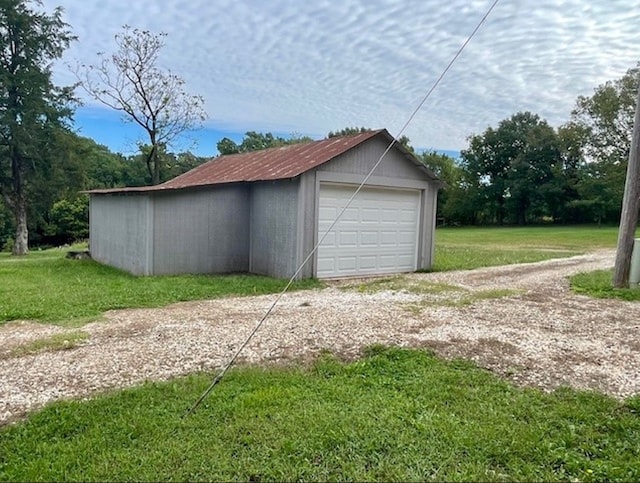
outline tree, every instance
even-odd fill
[[[372,129],[363,127],[357,128],[359,127],[346,127],[342,129],[337,131],[330,131],[327,136],[327,139],[335,137],[348,136],[368,132],[372,131]]]
[[[455,159],[447,155],[438,153],[434,151],[428,151],[417,156],[427,167],[432,170],[444,184],[438,196],[437,217],[449,218],[451,214],[455,218],[459,217],[451,211],[450,200],[457,198],[455,193],[462,189],[462,184],[463,174],[461,169],[457,164]]]
[[[626,164],[630,150],[636,99],[637,87],[640,77],[640,69],[636,67],[630,70],[621,78],[598,86],[591,97],[579,96],[576,102],[576,106],[572,112],[572,123],[584,129],[586,135],[585,142],[585,153],[592,161],[605,162],[612,164]]]
[[[245,132],[242,142],[238,144],[226,137],[220,140],[217,144],[217,148],[220,154],[224,155],[251,152],[275,147],[303,143],[312,141],[311,138],[294,134],[288,139],[279,136],[275,136],[271,133],[260,133],[253,131]]]
[[[171,146],[176,139],[188,131],[197,127],[205,120],[204,101],[202,97],[188,94],[184,88],[184,80],[170,71],[161,70],[158,66],[159,53],[164,45],[165,33],[154,34],[149,31],[134,29],[124,25],[123,31],[115,36],[117,50],[112,54],[98,53],[101,60],[98,65],[82,65],[75,71],[82,86],[94,99],[115,110],[123,113],[125,120],[138,124],[147,134],[149,148],[144,157],[152,184],[160,184],[163,167],[160,146]]]
[[[614,222],[619,220],[625,181],[625,175],[630,152],[635,110],[637,87],[640,80],[640,69],[636,67],[628,70],[622,78],[604,83],[596,88],[592,97],[582,96],[577,99],[576,106],[572,112],[571,126],[580,130],[580,148],[587,162],[583,164],[579,173],[579,181],[576,188],[581,197],[573,204],[589,213],[592,218],[598,221]]]
[[[494,221],[500,224],[509,221],[523,224],[541,219],[544,215],[548,215],[554,199],[558,195],[553,184],[561,159],[559,143],[555,131],[537,115],[529,112],[522,112],[502,121],[496,129],[490,127],[481,135],[471,136],[469,148],[462,151],[462,167],[467,173],[471,195],[484,213],[487,221]]]
[[[15,221],[15,237],[12,252],[15,256],[28,253],[29,239],[28,221],[29,185],[34,173],[41,171],[46,161],[43,155],[53,149],[52,142],[56,130],[61,129],[72,114],[71,103],[73,99],[71,88],[58,88],[52,83],[50,67],[52,61],[61,57],[64,51],[75,38],[70,32],[69,27],[62,19],[62,10],[58,7],[51,15],[34,11],[28,7],[28,0],[1,0],[0,5],[0,189],[5,203],[12,213]]]

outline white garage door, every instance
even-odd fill
[[[344,213],[337,224],[319,245],[317,259],[317,278],[329,278],[406,272],[415,270],[417,266],[418,233],[420,206],[420,190],[401,190],[378,188],[363,188]],[[318,241],[329,228],[355,191],[356,186],[322,184],[320,188],[319,206]]]

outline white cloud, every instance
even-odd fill
[[[45,0],[47,11],[58,5],[65,7],[65,17],[79,38],[67,54],[66,61],[94,62],[96,52],[113,50],[113,36],[124,24],[169,33],[161,62],[182,76],[191,92],[204,95],[211,120],[218,127],[313,134],[319,136],[348,125],[386,127],[395,134],[490,5],[491,0],[320,0],[306,3],[293,0],[192,0],[188,2],[131,0]],[[590,94],[597,85],[619,77],[639,60],[636,51],[640,41],[640,12],[631,0],[584,1],[580,0],[502,0],[407,131],[415,146],[463,149],[468,135],[479,132],[520,110],[532,110],[556,125],[566,121],[578,95]],[[74,80],[61,65],[55,70],[62,83]]]

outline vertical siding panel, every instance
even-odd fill
[[[248,272],[248,229],[249,217],[248,190],[245,185],[226,185],[223,186],[156,194],[155,204],[154,245],[154,274]]]
[[[92,258],[99,262],[113,266],[137,275],[145,275],[148,271],[147,259],[148,255],[148,237],[149,195],[100,195],[92,194],[90,200],[90,247]]]
[[[298,243],[300,252],[298,256],[298,264],[302,263],[309,255],[314,248],[317,226],[315,209],[316,197],[316,182],[315,171],[311,171],[303,174],[300,179],[298,220],[299,227],[298,230]],[[299,278],[309,278],[314,276],[315,270],[315,256],[312,256],[299,274]]]
[[[287,180],[272,182],[256,183],[252,184],[250,234],[251,246],[251,272],[281,278],[291,277],[297,268],[298,260],[298,244],[297,240],[298,226],[298,190],[299,178],[294,180]]]

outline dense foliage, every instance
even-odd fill
[[[79,136],[69,131],[60,131],[58,135],[56,160],[41,168],[31,180],[31,185],[34,195],[28,211],[28,221],[31,243],[35,246],[55,246],[88,238],[88,195],[81,193],[86,190],[130,186],[142,186],[150,184],[150,176],[143,161],[144,153],[128,157],[112,152],[105,146],[100,145],[91,139]],[[196,156],[190,152],[180,153],[169,153],[162,146],[159,151],[164,167],[161,173],[161,181],[165,181],[185,172],[204,162],[206,158]],[[12,246],[14,222],[8,209],[0,199],[0,248],[8,249]]]
[[[33,208],[38,180],[53,174],[57,166],[65,161],[60,158],[57,142],[60,138],[59,132],[64,131],[72,112],[73,95],[71,89],[53,85],[50,63],[60,57],[74,37],[70,32],[69,26],[61,20],[61,10],[57,9],[50,15],[32,10],[26,0],[3,0],[0,4],[0,193],[4,206],[2,211],[11,213],[13,236],[12,252],[16,255],[25,255],[28,251],[29,234],[28,229],[29,210]]]
[[[422,154],[423,161],[435,171],[447,185],[441,193],[438,215],[447,224],[526,224],[546,222],[567,223],[615,223],[619,222],[626,169],[630,149],[636,93],[640,76],[638,67],[629,70],[622,78],[597,87],[591,97],[582,96],[578,98],[569,122],[555,130],[537,115],[529,112],[520,112],[500,122],[497,128],[489,127],[481,134],[472,135],[469,139],[469,146],[461,152],[461,160],[455,160],[430,153]]]

